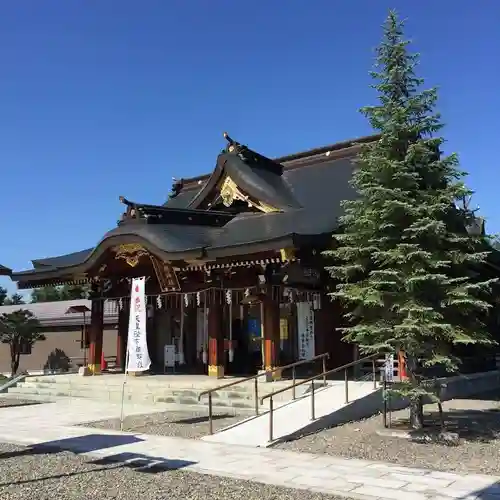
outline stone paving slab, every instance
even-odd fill
[[[33,412],[28,406],[23,419],[0,418],[0,441],[30,446],[36,445],[69,451],[96,459],[124,462],[142,461],[144,468],[184,469],[199,473],[243,479],[359,499],[446,500],[500,499],[500,477],[473,474],[465,476],[423,469],[401,467],[397,465],[264,448],[254,448],[169,437],[98,430],[91,428],[70,426],[71,415],[47,420],[49,411]],[[63,408],[52,405],[52,410]],[[23,411],[18,408],[20,417]]]

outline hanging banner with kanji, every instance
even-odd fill
[[[315,355],[315,346],[314,311],[311,303],[307,302],[300,302],[296,304],[297,308],[298,332],[298,348],[299,360],[307,360],[312,359]]]
[[[140,372],[148,370],[151,363],[148,351],[146,332],[146,307],[145,284],[145,277],[132,279],[130,311],[128,334],[128,355],[127,372]]]

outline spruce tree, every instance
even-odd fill
[[[363,353],[405,353],[409,382],[398,386],[398,391],[410,398],[410,416],[414,429],[422,426],[422,401],[425,394],[433,394],[430,375],[432,366],[452,373],[458,369],[459,360],[454,354],[453,345],[493,343],[488,334],[486,324],[493,280],[482,280],[480,271],[488,255],[485,236],[468,234],[466,229],[474,214],[466,207],[460,207],[457,201],[471,194],[464,183],[465,173],[459,169],[457,155],[445,156],[441,150],[444,140],[440,135],[443,125],[436,109],[437,89],[422,90],[423,80],[415,75],[419,55],[410,53],[403,31],[404,24],[392,10],[384,25],[383,39],[377,50],[375,68],[372,74],[379,104],[360,109],[380,135],[379,139],[363,147],[351,182],[358,195],[355,200],[343,202],[344,214],[340,221],[341,230],[335,235],[336,247],[325,254],[332,259],[328,269],[336,284],[333,296],[346,304],[348,326],[344,328],[345,340],[359,345]]]

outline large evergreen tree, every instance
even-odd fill
[[[383,39],[377,50],[376,66],[372,74],[378,95],[378,105],[365,107],[361,111],[380,135],[377,141],[363,147],[351,184],[360,196],[353,201],[345,201],[340,234],[335,235],[338,246],[326,255],[333,258],[331,266],[327,268],[337,283],[336,290],[332,295],[347,304],[349,324],[345,329],[345,340],[358,344],[365,353],[404,351],[410,382],[399,388],[410,398],[411,423],[416,429],[422,425],[422,395],[430,392],[429,367],[440,366],[451,372],[457,369],[459,361],[452,354],[452,346],[459,344],[482,344],[490,342],[485,324],[492,281],[481,281],[480,269],[486,258],[484,235],[469,235],[465,229],[474,213],[458,205],[456,201],[471,194],[463,182],[465,173],[459,170],[456,155],[445,156],[440,150],[444,140],[439,134],[443,126],[435,107],[437,96],[436,89],[421,90],[423,81],[414,74],[419,57],[409,52],[403,31],[403,24],[394,12],[390,12],[384,27]]]

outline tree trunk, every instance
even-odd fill
[[[20,359],[20,353],[19,351],[11,347],[11,378],[15,377],[17,373],[19,367]]]
[[[445,430],[445,422],[442,403],[441,401],[438,401],[438,409],[440,422],[441,432],[444,432]]]
[[[19,360],[13,359],[11,359],[11,378],[15,377],[16,374],[19,366]]]
[[[410,401],[410,423],[411,427],[415,430],[419,430],[423,428],[423,401],[421,396],[417,398]]]

